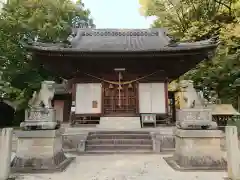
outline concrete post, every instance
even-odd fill
[[[155,132],[151,132],[150,135],[151,135],[152,143],[153,147],[152,145],[153,148],[153,151],[156,152],[156,136]]]
[[[160,153],[160,141],[161,135],[157,133],[153,132],[150,133],[151,135],[153,146],[153,152],[158,153]]]
[[[12,139],[13,129],[11,128],[3,128],[1,133],[1,137],[0,154],[1,160],[0,165],[1,163],[0,174],[0,180],[5,180],[9,178],[10,172],[11,157],[12,145]]]
[[[240,166],[239,168],[240,162],[240,153],[238,145],[238,136],[237,127],[235,126],[226,126],[225,130],[226,134],[226,143],[227,155],[228,173],[228,177],[233,180],[240,180]]]

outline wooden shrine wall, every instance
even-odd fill
[[[152,73],[143,74],[145,73],[134,74],[127,72],[123,72],[121,82],[125,82],[125,84],[121,85],[121,89],[119,93],[118,88],[117,84],[107,82],[107,81],[118,82],[118,74],[115,72],[111,73],[101,74],[92,74],[100,79],[92,77],[85,75],[78,76],[72,80],[72,100],[75,101],[75,114],[90,115],[98,115],[102,116],[107,115],[139,115],[139,113],[148,113],[165,114],[168,112],[167,107],[167,79],[162,75],[158,73],[147,76]],[[133,80],[140,77],[140,79],[136,81]]]

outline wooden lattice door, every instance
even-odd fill
[[[132,83],[119,86],[114,84],[104,83],[103,86],[103,100],[104,98],[103,106],[104,114],[107,115],[132,115],[136,114],[137,110],[137,85],[136,83]]]

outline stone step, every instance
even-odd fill
[[[149,135],[149,132],[143,131],[96,131],[94,132],[89,132],[89,135],[96,134],[138,134],[145,135]]]
[[[137,149],[139,150],[116,150],[112,151],[106,150],[89,150],[84,153],[88,154],[151,154],[154,152],[151,150],[141,150]]]
[[[119,145],[113,144],[115,145],[87,145],[86,147],[86,151],[120,151],[124,150],[125,151],[129,151],[142,150],[143,152],[147,150],[148,151],[152,150],[152,145],[128,145],[130,144],[125,145],[123,144]]]
[[[92,139],[94,140],[89,140],[86,142],[87,146],[90,145],[152,145],[152,140],[148,139]]]
[[[98,125],[96,124],[88,124],[74,123],[76,124],[72,125],[74,128],[80,127],[93,128],[94,128]]]
[[[87,140],[100,139],[109,139],[107,140],[116,139],[145,139],[149,140],[147,139],[151,140],[151,136],[147,134],[91,134],[93,135],[88,135]]]
[[[144,152],[148,152],[152,151],[152,140],[150,135],[149,132],[143,131],[122,131],[116,130],[118,131],[102,131],[90,132],[88,135],[86,145],[86,151],[89,152],[118,152],[122,151],[127,152],[139,151]]]

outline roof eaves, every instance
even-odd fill
[[[90,52],[88,53],[99,52],[118,52],[129,53],[134,52],[132,53],[143,52],[141,53],[148,52],[171,52],[188,51],[197,50],[212,49],[216,48],[219,45],[217,44],[207,44],[203,45],[199,45],[185,46],[181,46],[169,47],[165,47],[157,49],[145,49],[127,50],[93,50],[85,49],[69,48],[55,47],[51,47],[33,46],[29,45],[23,46],[27,49],[31,51],[38,51],[58,52],[81,53],[85,53]]]

